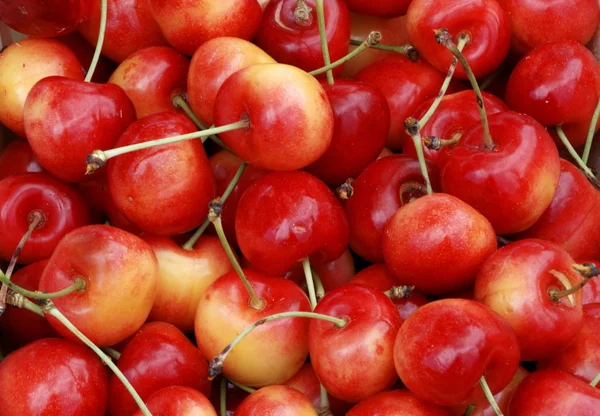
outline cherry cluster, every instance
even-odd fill
[[[600,415],[600,283],[600,181],[595,177],[593,139],[600,127],[600,4],[595,0],[87,0],[0,0],[0,33],[6,47],[0,54],[0,121],[7,129],[0,138],[0,415],[163,416],[197,415],[505,416]],[[8,42],[18,31],[25,38]]]

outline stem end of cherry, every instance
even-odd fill
[[[348,178],[345,183],[341,185],[336,189],[336,193],[339,198],[343,200],[345,200],[349,199],[353,196],[354,192],[354,188],[352,186],[353,178]]]
[[[96,150],[90,154],[86,158],[86,175],[93,174],[97,170],[105,166],[108,159],[105,154],[102,150]]]

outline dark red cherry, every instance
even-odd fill
[[[383,18],[390,18],[405,15],[410,4],[411,0],[380,0],[376,1],[364,0],[345,0],[351,12],[361,14]]]
[[[43,172],[43,169],[36,158],[29,144],[26,140],[14,140],[8,144],[0,154],[0,179],[13,175],[30,172]]]

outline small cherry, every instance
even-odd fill
[[[147,402],[148,408],[153,415],[170,416],[218,416],[215,410],[205,395],[191,388],[182,386],[171,386],[159,390],[148,397]],[[133,414],[133,416],[144,416],[140,409]]]
[[[43,172],[43,169],[37,160],[29,144],[26,140],[14,140],[8,144],[0,154],[0,180],[9,176],[23,173],[34,172]]]
[[[347,413],[347,416],[380,416],[397,414],[400,415],[423,416],[450,416],[449,410],[443,408],[432,404],[417,398],[414,394],[407,390],[389,390],[374,395],[361,401]]]
[[[308,399],[296,389],[290,387],[278,385],[272,385],[263,388],[248,396],[238,407],[235,412],[235,416],[274,415],[314,416],[318,416]]]

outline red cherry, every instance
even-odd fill
[[[168,145],[149,148],[119,156],[108,163],[107,174],[111,195],[117,207],[128,219],[143,231],[152,235],[171,236],[187,232],[203,222],[208,212],[208,204],[215,196],[214,180],[201,140],[187,140]],[[153,114],[137,121],[130,126],[118,140],[115,147],[123,146],[198,131],[188,118],[173,111]]]
[[[212,0],[149,0],[148,3],[153,17],[156,21],[165,37],[174,48],[187,55],[192,56],[203,43],[217,37],[228,36],[251,40],[257,32],[261,19],[261,8],[256,0],[220,0],[216,3]]]
[[[385,18],[395,17],[405,15],[412,0],[383,0],[375,2],[367,0],[345,0],[351,12],[356,13]]]
[[[152,394],[171,386],[185,386],[197,390],[206,396],[211,391],[211,383],[208,379],[208,365],[198,350],[185,336],[181,331],[169,324],[161,322],[152,322],[144,325],[125,347],[117,363],[118,367],[145,402]],[[112,416],[130,416],[137,410],[137,405],[131,395],[117,377],[113,374],[110,379],[109,388],[108,413]]]
[[[476,77],[483,77],[491,73],[498,68],[507,55],[510,44],[510,29],[508,17],[496,0],[412,0],[407,13],[407,22],[410,38],[421,55],[430,63],[439,70],[445,72],[450,65],[453,56],[451,52],[437,42],[434,35],[435,30],[444,28],[457,37],[463,31],[469,34],[470,40],[462,52]],[[454,76],[463,79],[468,77],[460,64],[456,69]]]
[[[583,280],[580,275],[572,271],[573,259],[563,250],[551,243],[541,240],[530,239],[513,243],[498,250],[481,267],[475,285],[475,299],[489,307],[509,322],[518,336],[522,360],[530,361],[552,357],[567,347],[579,332],[582,325],[581,291],[555,300],[551,296],[553,290],[567,289]]]
[[[142,49],[137,51],[124,60],[110,77],[109,82],[120,86],[131,100],[134,106],[138,119],[150,114],[173,110],[172,100],[174,95],[185,92],[189,65],[188,59],[171,48],[162,46],[155,46]]]
[[[344,202],[344,209],[347,216],[350,230],[350,246],[354,252],[363,258],[373,263],[380,263],[384,261],[382,246],[383,227],[399,208],[408,202],[415,193],[413,184],[423,184],[424,182],[418,161],[403,155],[394,155],[377,160],[365,168],[352,184],[354,191],[353,196]],[[438,168],[429,162],[427,167],[434,191],[440,190]]]
[[[236,416],[275,415],[315,416],[317,415],[310,402],[304,395],[297,390],[291,387],[276,385],[272,385],[263,388],[248,396],[238,407],[235,412]]]
[[[62,43],[71,49],[78,59],[85,74],[87,74],[92,62],[95,51],[95,46],[93,46],[85,39],[81,33],[77,32],[73,32],[66,35],[63,35],[53,38]],[[116,64],[105,57],[101,55],[99,58],[92,77],[91,81],[97,83],[106,83],[114,69],[116,68]]]
[[[556,147],[548,134],[540,124],[528,116],[511,112],[494,113],[488,117],[491,134],[494,144],[493,150],[486,150],[484,146],[484,131],[482,125],[477,125],[464,134],[453,151],[449,153],[441,172],[442,187],[444,191],[461,199],[479,211],[491,222],[497,234],[508,234],[522,231],[533,225],[550,205],[555,192],[560,174],[560,161]]]
[[[311,263],[316,264],[332,261],[340,257],[348,243],[348,226],[343,209],[331,191],[322,182],[304,171],[271,173],[253,183],[246,191],[239,202],[235,225],[238,242],[243,255],[259,270],[279,275],[288,271],[305,258],[310,257]]]
[[[396,382],[397,378],[393,363],[393,343],[402,321],[398,312],[390,300],[382,293],[368,286],[356,284],[351,284],[335,289],[327,294],[317,305],[315,312],[347,319],[347,325],[340,328],[329,322],[318,320],[311,320],[309,328],[309,351],[314,371],[323,385],[330,394],[344,401],[355,403],[378,392],[388,389]]]
[[[50,257],[60,240],[69,232],[79,227],[90,223],[90,209],[80,194],[71,186],[57,180],[45,173],[27,173],[19,175],[11,176],[0,181],[0,194],[3,200],[0,209],[0,257],[8,261],[11,257],[21,238],[29,228],[34,212],[42,215],[42,221],[34,230],[18,257],[19,263],[27,264]]]
[[[449,410],[445,409],[419,399],[414,394],[407,390],[391,390],[376,394],[361,401],[347,413],[347,416],[380,416],[397,414],[400,415],[423,416],[450,416]]]
[[[123,132],[135,119],[135,110],[130,100],[122,89],[116,85],[87,83],[62,77],[47,77],[36,84],[28,95],[24,109],[24,122],[26,134],[33,151],[42,166],[56,177],[69,182],[80,182],[86,179],[85,163],[87,155],[94,150],[111,148]]]
[[[299,19],[296,15],[297,0],[271,0],[264,13],[256,38],[256,44],[278,62],[295,66],[308,72],[325,66],[322,53],[317,19],[315,0],[306,0],[304,4],[313,10],[305,20]],[[324,2],[325,33],[332,63],[347,55],[350,36],[350,15],[347,7],[343,0],[331,0]],[[334,74],[340,74],[344,66],[341,65],[334,70]]]
[[[73,284],[76,278],[82,278],[86,283],[85,291],[81,293],[74,292],[68,295],[54,299],[55,305],[74,325],[98,346],[110,346],[125,339],[137,331],[148,317],[154,300],[157,286],[158,270],[157,260],[150,246],[138,237],[114,227],[99,225],[79,227],[64,237],[56,248],[40,280],[39,291],[52,293],[65,288]],[[48,315],[47,319],[58,333],[69,339],[78,339],[53,316]]]
[[[68,415],[79,416],[104,416],[107,399],[107,374],[103,365],[93,352],[86,347],[61,339],[49,338],[36,341],[12,353],[4,359],[0,365],[0,407],[4,415],[33,415],[56,416]]]
[[[8,144],[0,154],[0,179],[13,175],[31,172],[42,172],[44,171],[35,156],[29,144],[26,140],[14,140]]]
[[[218,416],[210,402],[203,394],[189,387],[174,386],[161,389],[150,396],[146,401],[148,408],[152,414],[164,416],[180,416],[184,415],[207,416]],[[143,413],[138,409],[132,416],[143,416]]]
[[[597,278],[593,278],[582,288],[582,305],[585,305],[595,303],[600,303],[600,282]],[[587,262],[594,263],[598,267],[600,267],[600,261],[594,261],[587,260],[585,261],[578,262],[578,264],[582,264]]]
[[[484,375],[492,394],[496,394],[509,384],[519,366],[519,348],[514,332],[504,320],[481,304],[473,301],[461,299],[445,299],[430,303],[421,307],[406,320],[398,332],[394,347],[394,362],[401,380],[418,398],[435,404],[449,406],[465,402],[470,403],[482,399],[485,395],[477,383]]]
[[[226,384],[226,406],[228,415],[232,415],[236,410],[241,402],[247,397],[248,397],[249,393],[245,391],[231,383],[227,381]],[[212,388],[210,398],[211,403],[215,409],[220,407],[221,400],[220,393],[220,388],[217,388],[217,382],[215,382],[215,388]]]

